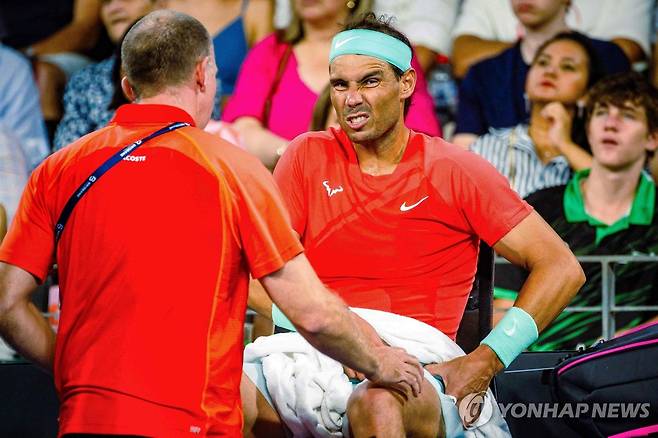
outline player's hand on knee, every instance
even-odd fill
[[[375,353],[378,358],[379,367],[373,376],[366,376],[369,380],[378,385],[392,388],[401,392],[408,396],[411,394],[416,397],[420,394],[423,377],[423,370],[420,364],[416,358],[410,355],[403,349],[394,347],[383,346],[379,346],[375,348]]]
[[[435,364],[429,364],[424,367],[432,374],[441,376],[446,386],[446,394],[455,397],[459,403],[465,397],[471,394],[475,394],[486,392],[493,377],[500,369],[500,364],[490,360],[487,355],[482,353],[482,345],[467,355],[458,357],[449,361]]]

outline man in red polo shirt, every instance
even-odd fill
[[[209,121],[216,87],[216,70],[210,38],[203,26],[191,17],[169,11],[152,12],[133,27],[123,42],[124,92],[139,104],[122,106],[108,126],[86,136],[48,158],[31,176],[15,219],[0,251],[0,333],[25,357],[53,372],[61,401],[59,435],[107,434],[158,437],[241,436],[242,420],[239,389],[242,364],[242,337],[249,273],[262,281],[272,298],[289,314],[312,345],[366,374],[383,385],[418,394],[422,372],[416,360],[400,350],[377,345],[354,324],[344,304],[324,288],[308,264],[270,175],[257,159],[200,129]],[[62,309],[57,338],[29,300],[32,289],[46,276],[54,255],[58,261]],[[70,200],[80,199],[71,211]],[[72,211],[66,222],[62,212]]]

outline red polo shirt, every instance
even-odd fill
[[[44,279],[56,250],[59,267],[62,310],[56,345],[55,380],[61,398],[60,433],[132,434],[161,437],[240,436],[242,420],[239,389],[242,362],[243,328],[249,271],[257,278],[279,269],[285,262],[302,251],[270,175],[254,157],[220,139],[192,126],[183,128],[147,142],[107,172],[77,204],[56,249],[53,244],[53,226],[70,195],[103,162],[122,147],[176,120],[194,124],[189,114],[175,107],[152,105],[129,105],[121,107],[110,124],[52,155],[32,174],[14,221],[0,251],[0,259]]]
[[[293,141],[276,167],[274,175],[290,211],[293,226],[302,238],[306,255],[323,282],[338,293],[350,306],[370,308],[401,314],[430,324],[454,339],[473,283],[480,238],[492,246],[533,210],[511,190],[506,180],[487,162],[475,154],[427,135],[411,132],[403,157],[392,174],[373,176],[362,172],[353,146],[345,133],[338,128],[329,131],[304,134]]]

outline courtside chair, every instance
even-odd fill
[[[492,329],[493,303],[494,252],[490,246],[481,241],[480,246],[476,272],[473,286],[468,299],[463,317],[458,329],[456,340],[457,344],[467,353],[473,351]]]

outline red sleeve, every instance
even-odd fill
[[[306,191],[303,186],[302,154],[305,152],[307,140],[302,136],[295,139],[290,143],[285,152],[278,162],[274,170],[274,178],[282,194],[284,201],[289,211],[293,228],[302,237],[305,232],[306,218],[308,217],[307,208],[307,203],[304,195]]]
[[[254,117],[261,121],[266,100],[272,86],[280,58],[285,50],[285,45],[278,43],[275,35],[270,35],[252,48],[247,55],[241,67],[234,92],[227,104],[222,114],[222,120],[232,122],[240,117],[247,116]]]
[[[435,114],[433,101],[428,91],[427,84],[423,71],[415,55],[412,59],[412,66],[417,74],[417,80],[415,90],[411,98],[411,104],[405,120],[407,126],[417,132],[421,132],[435,137],[439,137],[443,134]]]
[[[48,162],[43,162],[32,174],[25,188],[17,211],[7,234],[0,248],[0,261],[15,265],[37,277],[43,281],[47,275],[53,261],[54,239],[54,221],[46,206],[47,188],[47,179],[44,174]]]
[[[510,187],[507,179],[503,176],[488,162],[476,154],[462,150],[460,164],[453,173],[452,181],[455,192],[454,197],[459,203],[463,216],[475,233],[491,247],[496,243],[532,212],[532,207],[524,201]]]
[[[237,221],[240,240],[253,277],[259,278],[269,274],[279,269],[289,260],[303,251],[302,245],[294,234],[290,224],[289,216],[271,175],[263,165],[255,158],[246,156],[241,164],[242,170],[235,181],[238,198],[238,217]]]

